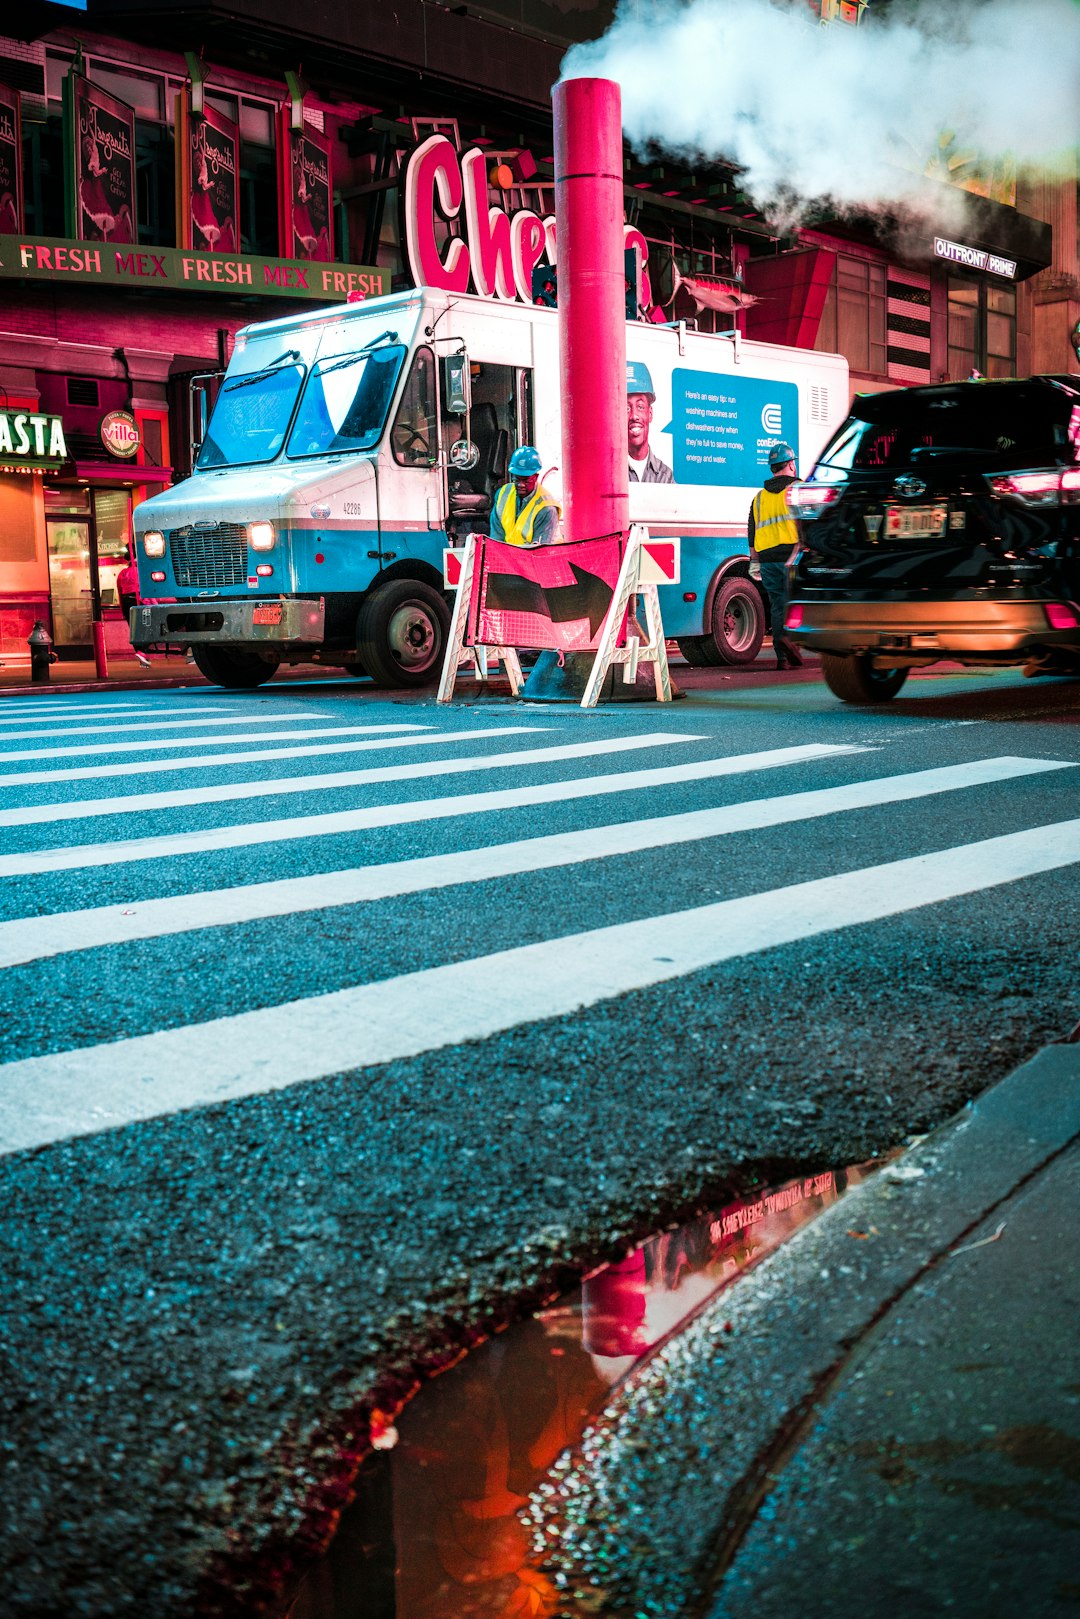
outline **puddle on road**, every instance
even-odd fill
[[[587,1276],[579,1289],[492,1338],[424,1386],[397,1418],[394,1448],[374,1452],[359,1468],[356,1499],[343,1515],[327,1554],[308,1571],[285,1612],[287,1619],[537,1619],[557,1612],[559,1595],[534,1561],[528,1531],[517,1517],[560,1453],[575,1442],[624,1376],[721,1290],[878,1166],[871,1164],[794,1180],[723,1208],[647,1241],[625,1259]]]

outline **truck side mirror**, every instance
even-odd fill
[[[471,380],[468,356],[462,353],[444,357],[444,403],[446,412],[451,415],[465,416],[469,414],[471,399]]]

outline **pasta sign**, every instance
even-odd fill
[[[485,153],[474,147],[459,155],[450,139],[436,133],[415,149],[407,165],[403,205],[407,256],[414,284],[459,293],[475,292],[484,297],[532,303],[532,269],[542,262],[556,263],[555,215],[542,217],[527,208],[511,214],[490,203]],[[638,253],[639,303],[645,308],[652,300],[646,264],[648,249],[644,236],[631,226],[624,226],[624,244]],[[447,237],[436,228],[438,220],[460,232]]]

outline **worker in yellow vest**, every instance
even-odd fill
[[[800,529],[787,504],[786,491],[797,479],[795,453],[791,446],[781,441],[770,448],[769,455],[770,477],[754,497],[749,516],[748,529],[752,577],[760,577],[762,587],[769,599],[773,645],[778,670],[801,666],[803,660],[795,647],[784,639],[783,632],[786,607],[786,563],[800,540]]]
[[[495,539],[519,546],[529,547],[551,543],[556,539],[560,515],[559,507],[545,488],[538,481],[543,465],[538,451],[532,445],[523,445],[514,451],[509,464],[510,481],[499,488],[496,494],[491,519],[491,535]]]

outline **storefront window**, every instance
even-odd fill
[[[887,269],[884,265],[848,255],[837,254],[836,264],[822,315],[815,347],[820,350],[844,354],[852,371],[868,374],[885,375],[887,366]]]
[[[1016,344],[1016,294],[1013,286],[991,284],[951,275],[948,280],[948,380],[963,380],[976,371],[987,377],[1007,377],[1015,374]]]

